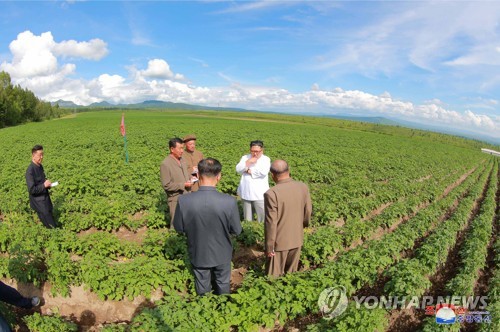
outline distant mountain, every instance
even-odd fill
[[[111,107],[115,106],[111,104],[106,101],[101,101],[103,102],[99,102],[93,103],[87,106],[90,107]]]
[[[372,123],[377,124],[399,126],[402,124],[398,122],[387,118],[378,116],[370,117],[362,116],[340,115],[321,115],[324,117],[334,118],[336,119],[354,121]]]
[[[140,103],[132,104],[119,105],[120,107],[133,108],[152,108],[175,109],[198,110],[203,109],[212,109],[209,107],[203,106],[190,104],[180,103],[168,102],[156,100],[148,100]]]
[[[150,108],[175,109],[173,108],[180,109],[186,109],[190,110],[203,108],[199,106],[189,104],[169,102],[162,101],[156,100],[147,100],[140,103],[128,104],[124,104],[112,105],[113,107],[124,108],[133,108],[137,109]]]
[[[257,111],[255,110],[251,110],[239,108],[227,107],[223,107],[205,106],[192,104],[180,103],[169,102],[154,100],[148,100],[141,103],[135,104],[130,104],[126,107],[133,108],[158,108],[175,109],[198,110],[211,110],[234,111],[242,111],[240,112]]]
[[[91,108],[117,108],[121,109],[125,108],[130,109],[171,109],[194,110],[210,110],[233,111],[251,111],[246,109],[236,108],[220,107],[216,107],[197,105],[192,104],[180,103],[169,102],[157,100],[147,100],[140,103],[128,104],[111,104],[105,101],[98,103],[94,103],[84,107]]]
[[[411,128],[424,130],[442,133],[461,137],[469,139],[480,140],[492,144],[496,145],[500,145],[500,138],[496,138],[491,136],[470,131],[466,129],[457,129],[444,126],[432,125],[424,124],[413,122],[398,119],[394,121],[396,121],[402,126]]]
[[[51,102],[51,104],[52,106],[59,105],[59,107],[68,108],[83,107],[79,105],[78,105],[71,101],[69,101],[59,100],[55,102]]]
[[[399,119],[391,118],[386,118],[381,116],[367,117],[345,114],[329,114],[319,113],[310,115],[316,116],[333,118],[354,121],[373,123],[385,125],[390,125],[429,131],[442,133],[465,138],[470,139],[483,141],[495,145],[500,145],[500,138],[496,138],[491,136],[470,131],[466,129],[457,129],[445,126],[431,125]]]

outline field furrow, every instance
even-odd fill
[[[491,237],[472,248],[468,237],[478,238],[475,224],[487,203],[496,200],[498,228],[498,193],[482,190],[497,159],[479,152],[483,143],[433,133],[327,119],[249,113],[172,110],[126,111],[129,163],[125,162],[122,136],[119,127],[122,111],[83,112],[55,121],[28,124],[0,130],[0,222],[0,279],[27,293],[44,297],[44,304],[35,314],[5,306],[0,308],[21,332],[38,325],[57,326],[58,331],[229,331],[327,331],[354,331],[394,330],[403,326],[396,314],[380,308],[357,308],[354,297],[400,294],[435,295],[453,285],[470,284],[475,293],[489,292],[492,310],[498,315],[498,271],[488,272],[498,264],[498,241]],[[196,296],[185,238],[168,228],[170,220],[164,192],[159,181],[159,165],[168,153],[168,138],[196,133],[198,149],[206,156],[218,159],[224,167],[217,190],[236,197],[240,176],[233,169],[243,154],[247,153],[249,140],[259,139],[265,142],[265,154],[271,158],[288,160],[292,177],[309,185],[313,205],[313,215],[310,226],[306,228],[299,272],[276,278],[268,278],[264,272],[264,226],[256,222],[242,222],[244,232],[233,239],[234,251],[230,296]],[[48,179],[60,182],[51,192],[58,229],[45,229],[29,206],[24,174],[30,160],[29,151],[34,144],[43,144],[45,153],[44,166]],[[330,287],[342,287],[350,301],[347,310],[335,319],[325,320],[318,305],[319,294]],[[473,280],[455,281],[467,264],[462,254],[464,250],[475,250],[484,264],[478,269],[474,266]],[[418,316],[414,326],[423,326]],[[475,218],[474,201],[479,211]]]

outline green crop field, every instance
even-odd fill
[[[321,118],[253,113],[193,111],[127,111],[125,115],[129,160],[127,164],[119,128],[122,111],[104,111],[79,113],[60,119],[1,129],[0,137],[0,278],[44,297],[45,303],[38,312],[28,314],[0,304],[13,326],[32,331],[74,331],[85,328],[97,331],[322,331],[444,330],[424,310],[356,307],[353,298],[364,296],[488,296],[489,322],[476,323],[475,329],[500,331],[500,270],[498,158],[481,153],[482,143],[450,136],[410,129]],[[159,165],[167,154],[167,139],[196,133],[198,149],[206,156],[218,159],[224,167],[218,190],[235,196],[239,179],[235,166],[253,139],[264,140],[266,154],[273,160],[279,158],[289,161],[292,177],[309,185],[313,203],[313,220],[305,235],[299,272],[271,280],[263,272],[263,224],[243,221],[243,233],[234,239],[232,295],[196,297],[184,237],[168,230],[169,219],[165,196],[159,178]],[[45,152],[44,167],[48,179],[60,182],[51,192],[59,229],[46,230],[30,208],[24,175],[31,158],[31,146],[42,143]],[[342,286],[350,301],[344,313],[332,319],[323,319],[317,300],[325,288]],[[470,323],[446,325],[446,329],[456,331]],[[78,300],[82,293],[89,302]]]

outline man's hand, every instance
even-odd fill
[[[266,253],[267,257],[274,257],[275,256],[275,252],[273,251],[269,252]]]
[[[256,163],[258,159],[257,157],[253,157],[249,158],[246,162],[246,166],[249,167],[251,165]]]
[[[193,184],[191,181],[188,181],[184,183],[185,188],[191,188]]]
[[[45,180],[44,185],[45,188],[49,188],[51,186],[52,182],[48,180]]]

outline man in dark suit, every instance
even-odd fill
[[[297,271],[301,250],[303,243],[303,228],[308,226],[310,220],[312,209],[312,205],[309,192],[307,185],[301,182],[293,180],[290,176],[288,164],[283,160],[276,160],[272,164],[270,169],[272,177],[276,185],[268,190],[264,195],[265,219],[265,227],[264,232],[265,236],[266,266],[267,275],[280,276],[286,273]]]
[[[53,209],[53,205],[50,198],[49,189],[52,185],[51,181],[47,180],[44,171],[42,164],[43,158],[43,147],[40,145],[35,145],[32,150],[32,161],[27,170],[25,176],[29,194],[30,205],[37,213],[39,218],[45,227],[50,228],[55,228],[56,226],[52,213]]]
[[[212,290],[212,285],[215,294],[230,294],[231,257],[233,251],[230,234],[239,235],[242,230],[236,199],[226,194],[219,193],[216,189],[216,185],[220,181],[222,165],[215,158],[202,159],[198,164],[200,187],[198,191],[187,195],[180,195],[174,219],[174,227],[176,231],[187,234],[188,249],[195,279],[196,294],[202,295]]]

